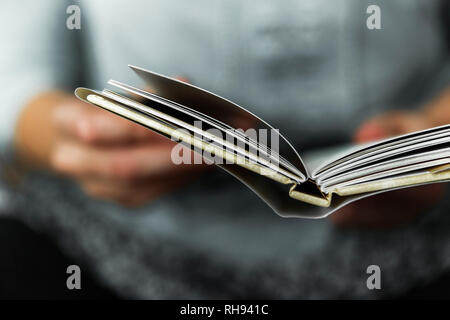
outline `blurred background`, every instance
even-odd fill
[[[172,143],[134,124],[80,102],[72,94],[77,85],[102,90],[109,79],[143,86],[127,65],[132,64],[170,76],[177,77],[232,100],[265,119],[290,140],[300,152],[343,144],[366,142],[416,130],[450,123],[449,2],[444,0],[374,0],[188,1],[30,1],[3,1],[0,5],[1,36],[0,53],[0,131],[1,153],[0,214],[0,298],[106,299],[251,298],[305,299],[446,298],[450,297],[450,202],[445,184],[397,191],[353,204],[322,220],[281,219],[254,194],[229,174],[209,166],[176,166],[169,161]],[[82,269],[82,290],[68,290],[66,267],[75,264]],[[366,285],[368,265],[380,266],[382,290],[369,290]],[[377,18],[366,9],[372,4],[379,8],[380,29],[368,28],[368,20]]]

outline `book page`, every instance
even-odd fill
[[[152,89],[152,93],[169,100],[202,113],[221,122],[233,127],[232,120],[243,116],[248,118],[258,126],[258,128],[269,130],[279,137],[279,148],[278,153],[282,156],[306,177],[310,176],[308,170],[300,156],[289,141],[278,131],[265,121],[259,117],[233,102],[208,91],[187,83],[171,78],[134,66],[128,66],[143,80],[148,87]]]
[[[347,155],[338,154],[334,156],[320,167],[315,169],[312,177],[320,181],[344,171],[381,159],[431,146],[445,143],[450,141],[450,125],[446,125],[392,138],[367,145],[363,145],[349,151]]]

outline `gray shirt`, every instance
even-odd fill
[[[246,107],[274,125],[297,145],[300,152],[308,147],[347,141],[358,124],[369,116],[396,107],[416,108],[432,95],[449,84],[448,55],[440,1],[378,1],[382,14],[382,30],[366,29],[366,7],[374,1],[341,0],[223,1],[80,1],[82,17],[81,30],[67,30],[65,24],[67,3],[55,1],[1,4],[0,21],[11,27],[4,28],[0,72],[1,123],[3,142],[11,136],[14,120],[24,102],[39,91],[56,87],[70,89],[79,84],[102,89],[109,78],[137,85],[139,81],[126,66],[131,63],[164,74],[185,76],[194,84],[224,96]],[[144,208],[129,210],[88,198],[70,182],[47,176],[32,176],[21,191],[6,187],[5,211],[52,235],[69,254],[88,263],[92,271],[121,295],[142,298],[213,297],[375,297],[365,286],[365,269],[370,264],[379,264],[389,280],[381,294],[393,294],[440,273],[450,265],[445,258],[449,250],[447,203],[440,203],[427,215],[405,227],[386,232],[341,231],[334,229],[327,220],[280,219],[254,195],[232,178],[220,171],[201,178],[185,189],[156,200]]]

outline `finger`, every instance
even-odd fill
[[[99,164],[102,160],[98,156],[98,151],[90,146],[74,140],[69,140],[61,138],[56,144],[50,156],[50,163],[52,168],[57,172],[61,174],[76,178],[96,173],[103,168]]]
[[[178,75],[179,76],[175,76],[175,80],[176,79],[182,82],[188,83],[190,82],[188,78],[184,76]]]
[[[108,152],[105,161],[105,166],[106,174],[119,180],[134,181],[148,179],[155,179],[161,177],[176,176],[187,171],[192,172],[196,172],[204,169],[206,164],[194,164],[192,160],[189,164],[175,164],[172,160],[172,151],[176,143],[168,140],[163,143],[153,144],[155,143],[138,145],[127,148],[119,148]],[[193,152],[186,148],[183,152],[187,152],[190,159],[193,159]]]
[[[74,98],[72,99],[65,100],[65,102],[57,106],[54,111],[52,117],[56,127],[62,133],[66,135],[75,136],[77,135],[78,128],[77,127],[79,122],[83,119],[89,116],[89,112],[90,106],[77,99]]]
[[[164,139],[165,138],[151,131],[144,127],[106,111],[86,104],[81,102],[70,102],[60,106],[55,110],[54,119],[57,126],[63,133],[69,136],[74,137],[88,143],[95,144],[114,144],[127,143],[132,141],[147,140],[151,140],[155,141]]]
[[[77,134],[83,141],[94,144],[121,144],[136,141],[146,140],[161,141],[165,138],[142,126],[104,110],[96,110],[90,112],[88,117],[86,117],[80,120],[77,125]]]
[[[434,126],[444,125],[450,123],[450,87],[445,90],[436,98],[432,101],[424,108],[424,112],[427,117]]]
[[[358,143],[364,143],[372,141],[380,140],[386,137],[388,135],[387,134],[382,126],[376,121],[368,121],[359,127],[356,132],[354,140]]]
[[[431,126],[429,120],[420,113],[408,112],[394,112],[376,117],[364,123],[356,130],[355,137],[355,141],[359,143],[363,143],[403,134],[428,128]]]
[[[170,175],[175,176],[181,172],[188,170],[196,171],[205,166],[201,165],[175,165],[171,160],[171,153],[174,143],[170,141],[163,143],[153,144],[136,145],[112,148],[97,148],[87,145],[77,143],[73,141],[65,141],[61,145],[57,146],[51,157],[51,162],[55,170],[63,174],[78,178],[93,177],[91,178],[112,179],[130,181],[154,177]]]
[[[390,136],[403,134],[411,132],[425,129],[431,126],[431,125],[426,117],[422,116],[422,114],[414,112],[397,112],[392,114],[385,117],[384,121],[381,121],[382,125],[384,125],[386,131]]]

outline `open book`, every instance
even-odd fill
[[[424,184],[450,181],[450,125],[433,128],[376,142],[368,145],[354,146],[345,151],[323,152],[311,157],[302,158],[284,136],[266,122],[233,102],[197,87],[135,66],[129,66],[145,83],[146,91],[111,79],[108,83],[120,90],[121,94],[106,89],[100,92],[84,88],[77,88],[75,94],[79,98],[144,126],[200,153],[206,159],[213,162],[239,179],[258,195],[280,216],[317,218],[324,217],[348,203],[382,192]],[[246,130],[234,128],[237,119],[243,119],[253,127]]]

